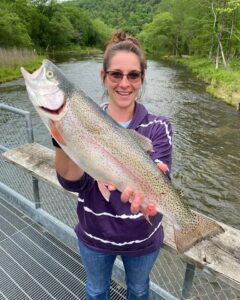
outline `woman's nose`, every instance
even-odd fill
[[[129,79],[128,81],[127,75],[123,75],[123,77],[119,83],[120,86],[129,86],[130,84]]]

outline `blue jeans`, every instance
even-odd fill
[[[93,250],[86,246],[83,242],[79,241],[80,252],[82,260],[87,276],[86,292],[87,300],[106,300],[110,299],[110,286],[112,270],[116,255],[111,255]],[[122,259],[125,270],[127,289],[127,300],[147,300],[149,293],[149,275],[160,251],[160,248],[155,251],[147,255],[139,256],[122,256]]]

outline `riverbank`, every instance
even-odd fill
[[[22,76],[20,71],[20,67],[24,67],[30,72],[31,72],[40,67],[43,59],[56,55],[66,53],[70,54],[87,55],[95,55],[103,52],[96,48],[82,48],[77,47],[61,50],[57,50],[49,52],[44,52],[37,55],[34,51],[30,50],[22,49],[0,49],[0,83],[8,82],[9,81],[20,78]]]
[[[240,74],[239,69],[240,65],[239,62],[235,61],[232,62],[228,69],[224,69],[221,65],[216,71],[214,64],[210,60],[201,58],[196,58],[188,56],[182,58],[170,57],[164,57],[164,60],[166,60],[180,64],[185,66],[198,78],[203,81],[207,84],[206,91],[215,97],[222,100],[228,104],[233,106],[240,110]]]
[[[20,71],[20,67],[24,67],[25,68],[30,72],[34,71],[36,69],[40,66],[42,61],[45,58],[42,56],[37,56],[37,57],[26,62],[22,63],[17,63],[13,65],[9,66],[1,66],[0,71],[0,83],[2,83],[16,79],[20,78],[22,76]]]
[[[27,49],[23,49],[25,48],[20,49],[13,47],[15,48],[0,48],[0,83],[13,80],[18,78],[21,76],[20,67],[22,66],[29,70],[30,71],[32,71],[40,65],[42,60],[44,56],[38,56],[35,50]]]

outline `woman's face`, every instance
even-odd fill
[[[107,88],[109,96],[109,100],[111,104],[118,108],[126,108],[133,107],[136,99],[138,95],[139,90],[142,84],[142,80],[143,76],[141,73],[140,61],[137,55],[131,52],[119,51],[112,58],[109,65],[107,72],[111,71],[110,73],[102,72],[102,78],[104,81],[105,87]],[[121,74],[121,73],[126,75],[131,71],[130,76],[124,76],[117,80],[110,74],[112,71],[116,71]],[[116,72],[112,74],[116,76]]]

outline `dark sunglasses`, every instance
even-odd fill
[[[126,74],[125,74],[121,71],[115,70],[117,71],[106,71],[106,72],[108,75],[109,79],[113,82],[118,83],[122,80],[125,75],[129,81],[129,82],[134,83],[138,82],[142,77],[142,72],[137,70],[133,70]]]

